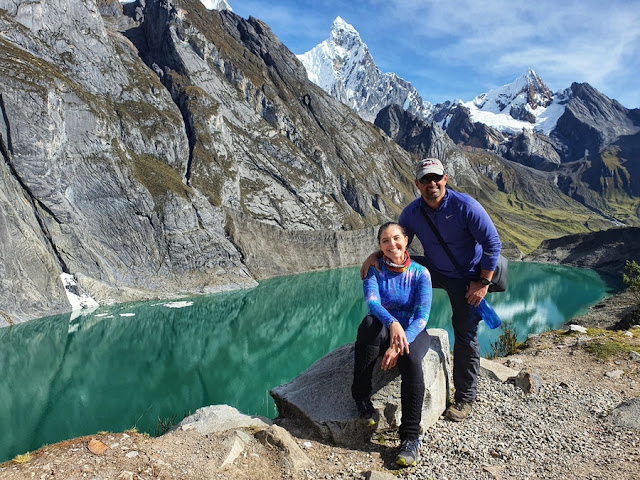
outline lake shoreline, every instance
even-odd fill
[[[80,478],[84,472],[92,478],[196,478],[215,478],[223,480],[258,480],[323,478],[331,480],[368,478],[369,472],[375,472],[379,479],[396,478],[520,478],[541,473],[548,479],[581,478],[598,478],[622,480],[637,478],[640,473],[640,431],[612,425],[607,418],[608,412],[622,402],[640,396],[640,378],[637,361],[629,360],[628,353],[603,360],[588,354],[584,346],[592,341],[588,337],[568,334],[564,328],[537,335],[525,343],[526,347],[517,354],[496,360],[513,368],[532,368],[540,377],[542,391],[537,395],[526,395],[503,383],[482,377],[479,387],[479,396],[474,413],[467,421],[459,424],[441,419],[426,434],[420,449],[421,458],[418,466],[396,473],[392,468],[395,440],[391,434],[385,445],[374,443],[355,450],[323,444],[312,438],[293,437],[312,463],[300,472],[286,466],[286,453],[276,447],[261,443],[249,432],[245,453],[225,468],[218,468],[228,453],[227,441],[232,433],[203,435],[193,431],[175,431],[159,437],[152,437],[134,432],[104,433],[72,439],[42,448],[30,455],[25,463],[6,462],[0,466],[0,479],[15,480],[48,473],[42,478],[52,478],[66,471],[65,478]],[[611,328],[633,309],[630,292],[622,292],[603,299],[586,313],[567,322],[594,328]],[[89,441],[98,439],[108,447],[103,455],[89,451]],[[518,433],[530,429],[531,433],[523,444]],[[640,333],[638,328],[632,328],[636,350]],[[619,376],[612,376],[611,371],[620,371]]]

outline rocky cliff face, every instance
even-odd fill
[[[244,20],[228,11],[209,11],[197,0],[153,0],[126,6],[133,20],[102,2],[103,19],[95,1],[67,0],[40,1],[0,0],[0,47],[4,64],[0,73],[1,137],[0,310],[6,324],[70,309],[59,276],[62,272],[75,275],[81,288],[102,303],[209,292],[252,285],[262,276],[358,263],[374,244],[369,227],[397,216],[400,207],[413,198],[410,156],[369,124],[307,80],[302,65],[259,19]]]
[[[455,150],[455,144],[436,123],[426,123],[420,118],[396,104],[392,104],[379,111],[374,124],[380,128],[396,142],[409,152],[416,162],[421,159],[427,157],[445,158],[448,151]]]

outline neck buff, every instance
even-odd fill
[[[384,256],[384,260],[385,264],[390,271],[396,272],[400,273],[405,271],[408,267],[410,263],[410,257],[408,252],[405,252],[405,261],[401,264],[396,264],[391,261],[388,257]]]

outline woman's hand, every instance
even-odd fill
[[[397,363],[398,358],[400,355],[400,348],[396,345],[391,345],[387,350],[384,355],[382,360],[381,365],[382,370],[389,370],[395,367]]]
[[[363,281],[366,277],[370,267],[373,265],[379,272],[380,270],[378,260],[381,256],[381,251],[376,251],[378,252],[373,253],[366,258],[361,268],[360,273],[361,278]]]
[[[409,343],[406,336],[405,332],[403,328],[398,321],[395,321],[390,324],[389,331],[390,329],[390,345],[398,348],[400,355],[409,354]]]

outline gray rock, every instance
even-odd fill
[[[623,228],[612,228],[608,230],[583,234],[575,234],[543,241],[537,249],[525,257],[526,261],[531,261],[564,264],[585,268],[590,268],[619,275],[624,270],[626,261],[630,258],[640,258],[640,244],[637,240],[640,236],[640,227],[627,227]]]
[[[350,391],[353,375],[354,344],[350,343],[337,349],[317,361],[304,372],[290,382],[272,389],[270,393],[274,399],[279,413],[278,421],[292,421],[303,428],[325,440],[348,446],[358,445],[370,437],[372,431],[357,420],[357,412]],[[432,339],[431,347],[423,362],[426,390],[422,414],[422,426],[424,431],[436,422],[446,407],[450,381],[450,361],[448,333],[441,329],[428,329]],[[379,359],[374,371],[372,400],[378,419],[376,431],[399,427],[401,416],[400,391],[400,376],[397,368],[382,372]]]
[[[240,428],[247,428],[251,427],[266,428],[272,424],[270,420],[266,418],[258,416],[249,416],[241,413],[233,407],[226,405],[215,405],[200,408],[193,414],[183,419],[176,427],[183,430],[195,430],[203,434],[206,434]]]
[[[507,379],[507,383],[513,384],[515,387],[520,389],[526,393],[538,393],[543,385],[542,381],[538,374],[531,367],[525,367],[515,376]]]
[[[368,480],[394,480],[398,477],[390,473],[377,471],[369,471],[364,474],[365,479]]]
[[[569,332],[572,332],[587,333],[587,329],[585,327],[577,325],[572,325],[574,324],[570,325],[569,326]]]
[[[268,428],[255,433],[255,437],[264,444],[273,445],[280,449],[284,455],[283,460],[286,468],[290,470],[297,471],[302,469],[312,464],[312,462],[298,445],[295,440],[288,431],[277,425],[273,425]]]
[[[616,406],[608,417],[609,421],[618,426],[627,427],[629,428],[640,429],[640,397],[638,398],[634,398],[621,403],[617,406]]]
[[[487,377],[498,381],[505,382],[510,378],[518,375],[518,371],[491,360],[484,358],[480,358],[480,366],[479,375]]]
[[[231,466],[237,457],[241,455],[244,450],[245,446],[245,442],[240,438],[236,435],[226,439],[224,443],[227,448],[226,453],[219,467],[222,470]]]

